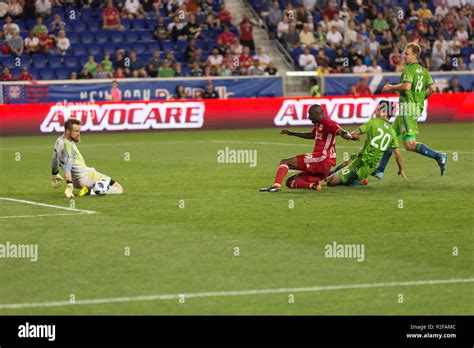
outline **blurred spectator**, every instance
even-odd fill
[[[43,23],[43,19],[42,17],[38,17],[35,25],[33,28],[33,32],[36,36],[40,36],[42,34],[46,31],[47,33],[48,29]]]
[[[118,102],[122,101],[122,93],[119,87],[118,88],[118,83],[115,79],[113,82],[112,80],[112,87],[110,92],[111,96],[111,101],[114,102]]]
[[[348,59],[349,57],[349,66],[351,69],[352,72],[352,69],[356,64],[359,59],[362,60],[363,60],[363,56],[357,52],[355,46],[351,46],[349,52]]]
[[[326,38],[328,46],[329,46],[332,48],[334,48],[338,46],[342,43],[343,39],[342,34],[338,31],[336,26],[332,26],[331,30],[327,33]]]
[[[136,77],[134,78],[141,77],[147,77],[146,67],[145,64],[141,58],[137,56],[136,52],[131,50],[130,55],[130,64],[129,69],[131,77]]]
[[[283,15],[278,2],[276,1],[274,2],[273,2],[272,6],[268,13],[267,20],[267,24],[269,28],[270,32],[275,32],[279,22],[282,20],[282,15]]]
[[[354,73],[359,74],[368,72],[368,68],[363,62],[361,59],[358,59],[355,66],[354,65],[353,69],[352,69]]]
[[[126,78],[126,75],[124,69],[120,67],[118,67],[115,72],[113,76],[113,78],[117,78],[115,79],[122,78]]]
[[[109,73],[113,73],[113,63],[110,59],[110,55],[109,54],[105,54],[103,59],[101,62],[102,67],[104,72]]]
[[[175,63],[173,66],[174,73],[174,77],[185,77],[186,75],[182,69],[182,67],[181,63]]]
[[[122,18],[125,19],[133,20],[134,18],[141,19],[146,18],[148,17],[147,13],[143,10],[143,8],[140,3],[139,0],[125,0],[125,2],[122,9]]]
[[[440,15],[438,16],[445,17],[447,13],[448,15],[449,9],[446,3],[446,0],[441,0],[438,6],[436,7],[435,12],[435,16],[436,16]]]
[[[158,77],[163,78],[167,78],[174,77],[174,71],[171,67],[171,63],[169,60],[165,59],[163,62],[162,66],[159,69],[158,73]]]
[[[311,54],[309,47],[305,47],[303,53],[298,57],[299,66],[302,70],[309,71],[315,71],[317,67],[316,61],[314,56],[315,55]]]
[[[201,37],[201,29],[200,25],[196,22],[196,18],[192,13],[189,17],[189,21],[187,25],[185,26],[184,30],[187,34],[189,38],[193,38],[196,39]]]
[[[470,55],[470,62],[468,66],[469,70],[474,70],[474,53]]]
[[[198,89],[198,91],[197,89],[194,93],[194,99],[197,100],[202,100],[203,98],[203,93],[202,91]]]
[[[346,71],[349,66],[349,59],[340,45],[336,50],[336,54],[330,63],[330,65],[333,70],[333,72],[337,73],[341,73]]]
[[[107,0],[105,8],[104,8],[102,13],[103,23],[103,30],[118,30],[123,31],[124,29],[123,25],[121,25],[120,13],[118,9],[114,6],[113,1],[114,0]]]
[[[24,67],[25,68],[22,68],[20,75],[18,79],[20,81],[31,81],[33,80],[33,76],[29,73],[28,68]]]
[[[382,73],[383,71],[382,67],[379,65],[376,59],[373,59],[370,66],[367,68],[367,72],[372,73]]]
[[[241,55],[243,51],[243,47],[240,41],[236,36],[229,48],[231,53],[234,55],[240,56]]]
[[[311,79],[310,83],[310,87],[309,94],[314,97],[320,97],[321,95],[318,82],[317,79]]]
[[[95,73],[97,69],[97,64],[93,55],[88,56],[88,59],[84,66],[85,70],[86,68],[90,74],[95,74]]]
[[[66,36],[66,34],[64,30],[60,30],[56,39],[56,50],[57,54],[64,55],[69,51],[71,45],[69,40]]]
[[[229,25],[231,24],[232,16],[230,12],[225,8],[225,3],[221,4],[220,8],[217,14],[217,16],[219,19],[221,23]]]
[[[8,1],[7,14],[15,18],[17,18],[21,16],[23,12],[23,5],[24,5],[21,0],[10,0]]]
[[[175,16],[172,22],[168,25],[167,29],[170,34],[173,41],[182,40],[188,39],[187,38],[187,37],[185,29],[186,25],[185,21],[180,18],[180,16]]]
[[[203,99],[215,99],[219,98],[219,96],[218,94],[215,90],[211,81],[207,81],[209,82],[206,85],[205,90],[203,94]]]
[[[77,72],[73,71],[70,73],[70,80],[77,80],[78,78]]]
[[[166,25],[165,26],[164,17],[160,16],[159,18],[158,16],[158,22],[154,29],[153,35],[156,40],[165,40],[170,38],[170,34]]]
[[[254,60],[258,60],[261,64],[264,70],[269,64],[270,62],[270,57],[266,54],[265,54],[263,46],[259,46],[256,51],[256,55],[253,56]]]
[[[7,3],[3,2],[0,2],[0,18],[2,18],[6,15],[8,10],[8,6]]]
[[[455,76],[450,79],[448,86],[443,91],[443,93],[450,93],[465,92],[465,90],[463,86],[459,83],[459,78]]]
[[[153,53],[151,58],[146,62],[147,68],[147,72],[150,77],[157,77],[158,75],[159,68],[161,65],[160,52],[156,50]]]
[[[12,21],[12,17],[11,16],[7,16],[5,19],[5,23],[3,26],[3,31],[5,38],[5,40],[9,40],[13,35],[13,33],[17,33],[18,34],[20,33],[20,29],[18,25]]]
[[[288,17],[285,15],[284,15],[281,21],[278,23],[277,28],[277,36],[278,38],[282,38],[285,34],[289,33],[289,28],[290,26]]]
[[[243,75],[247,75],[249,69],[253,62],[253,58],[250,55],[250,51],[249,47],[245,46],[244,45],[243,52],[239,57],[238,62],[239,62],[240,74]]]
[[[102,66],[101,64],[97,64],[97,67],[95,73],[91,76],[95,79],[104,79],[113,77],[112,73],[108,73],[104,71]]]
[[[225,77],[231,76],[233,75],[232,64],[233,63],[228,63],[224,65],[220,71],[219,75],[222,76],[227,76]]]
[[[454,70],[454,66],[452,65],[451,56],[447,55],[449,56],[446,56],[445,61],[440,67],[440,70],[443,71],[452,71]]]
[[[10,53],[16,56],[21,56],[23,53],[24,48],[24,44],[23,40],[21,36],[19,36],[19,33],[15,31],[12,31],[12,35],[10,39],[6,41],[8,47],[10,51]]]
[[[212,50],[212,54],[207,58],[207,65],[213,67],[218,68],[222,65],[223,59],[223,57],[220,53],[219,55],[219,51],[216,47]]]
[[[178,84],[175,89],[175,93],[172,97],[172,99],[180,100],[184,100],[187,99],[187,98],[184,87],[182,84]]]
[[[92,79],[92,75],[90,71],[85,67],[84,67],[81,72],[79,76],[79,79],[83,80],[84,79]]]
[[[58,30],[65,30],[66,23],[63,21],[62,22],[61,15],[57,13],[53,15],[53,21],[48,25],[49,32],[54,32]]]
[[[296,29],[294,25],[290,25],[288,33],[287,33],[282,36],[282,40],[285,45],[287,50],[291,52],[292,51],[300,47],[300,37],[298,33],[297,34]]]
[[[250,15],[249,14],[245,14],[242,20],[239,25],[240,29],[240,40],[242,45],[245,46],[249,47],[251,51],[255,51],[255,46],[253,36],[253,28],[254,24],[258,24],[256,22],[250,19]]]
[[[39,39],[34,35],[33,31],[30,31],[27,38],[24,41],[24,49],[25,53],[30,54],[34,54],[38,52],[39,50]]]
[[[400,64],[402,61],[402,57],[400,53],[397,45],[396,44],[393,48],[393,52],[390,54],[389,59],[389,68],[391,71],[395,71],[398,64]]]
[[[190,75],[192,77],[199,77],[203,76],[203,71],[198,63],[199,62],[195,62],[191,64]]]
[[[41,17],[46,18],[50,16],[51,12],[51,6],[52,8],[50,1],[46,0],[36,0],[35,5],[35,11],[36,15]]]
[[[260,76],[265,74],[264,68],[262,62],[260,62],[257,58],[249,69],[248,72],[249,75],[254,76]]]
[[[13,81],[14,79],[14,78],[10,71],[8,67],[4,67],[0,76],[0,81]]]
[[[300,44],[302,48],[306,47],[311,48],[318,49],[318,47],[315,43],[315,38],[313,34],[309,29],[309,28],[308,24],[304,25],[302,30],[299,35],[300,39]]]
[[[368,96],[372,95],[372,93],[370,89],[367,85],[367,81],[365,78],[361,78],[355,88],[357,95],[362,96]]]
[[[236,38],[235,34],[230,31],[229,26],[224,26],[224,29],[222,33],[218,36],[217,41],[218,44],[223,46],[226,47],[230,47],[230,46],[234,41],[235,37]]]
[[[349,85],[351,86],[350,87],[348,92],[346,93],[349,95],[354,96],[358,96],[357,85],[353,83]]]

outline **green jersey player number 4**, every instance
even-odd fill
[[[344,162],[333,170],[327,181],[327,186],[346,185],[355,186],[362,183],[373,172],[385,152],[389,151],[393,151],[395,155],[399,170],[398,174],[407,181],[404,171],[403,163],[396,132],[389,122],[389,115],[393,105],[387,101],[381,101],[376,111],[376,117],[372,119],[352,133],[353,138],[359,138],[361,134],[366,134],[366,138],[364,146],[359,152],[352,155],[349,160]]]
[[[419,64],[418,61],[421,51],[420,47],[417,43],[411,42],[406,47],[403,52],[404,62],[406,66],[402,74],[399,84],[395,85],[388,84],[383,87],[382,91],[387,92],[399,92],[399,113],[393,125],[395,131],[398,136],[402,136],[402,140],[405,148],[408,151],[416,152],[424,156],[434,159],[437,163],[440,169],[441,175],[445,174],[448,155],[445,153],[436,152],[424,144],[416,141],[416,138],[419,133],[417,120],[424,108],[424,101],[437,91],[433,80],[428,71]],[[385,168],[391,156],[392,152],[388,150],[383,156],[379,165],[374,174],[375,178],[382,179]]]

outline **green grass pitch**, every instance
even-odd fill
[[[396,174],[396,164],[392,158],[382,183],[371,178],[368,187],[324,187],[321,192],[285,189],[280,193],[260,193],[257,189],[271,184],[280,159],[311,151],[314,142],[278,134],[280,129],[216,131],[190,131],[114,134],[83,134],[79,147],[88,165],[114,178],[124,186],[125,193],[120,196],[74,198],[75,208],[99,212],[97,214],[37,216],[72,212],[0,200],[0,243],[38,244],[38,262],[25,259],[0,258],[0,314],[239,314],[392,315],[474,314],[474,283],[464,283],[294,292],[294,301],[289,301],[289,292],[188,298],[182,303],[176,299],[1,309],[1,305],[68,301],[73,293],[76,301],[152,295],[230,291],[474,278],[473,267],[473,124],[422,124],[419,140],[434,148],[450,152],[447,175],[441,178],[435,161],[416,154],[403,152],[409,183],[403,182]],[[1,196],[67,207],[71,204],[61,191],[50,186],[50,157],[56,136],[0,138]],[[225,148],[257,150],[257,166],[217,163],[217,151]],[[359,262],[352,258],[326,258],[324,246],[333,242],[365,245],[365,261]],[[337,139],[338,163],[345,153],[355,152],[360,144]]]

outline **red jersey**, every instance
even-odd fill
[[[118,19],[119,13],[118,9],[114,7],[110,8],[106,7],[103,11],[103,15],[105,22],[105,24],[109,26],[112,25],[117,25],[118,23]]]
[[[233,42],[235,37],[235,34],[229,31],[229,32],[226,33],[226,32],[221,33],[218,38],[218,42],[226,46],[230,46]]]
[[[313,154],[311,162],[316,162],[329,161],[333,167],[336,163],[336,150],[335,146],[336,138],[336,132],[341,129],[339,125],[328,117],[326,116],[318,123],[314,127],[312,131],[315,141],[315,145],[313,150]]]
[[[252,41],[253,39],[253,24],[249,21],[242,21],[240,24],[240,39],[244,41]]]

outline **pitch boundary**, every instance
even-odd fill
[[[116,303],[166,300],[177,300],[195,298],[224,297],[235,296],[243,296],[284,293],[319,292],[328,291],[362,289],[375,288],[398,287],[447,284],[470,283],[474,282],[474,278],[466,278],[462,279],[421,280],[415,281],[384,282],[380,283],[371,283],[321,286],[306,287],[288,288],[261,289],[229,291],[219,291],[207,292],[172,294],[150,295],[127,297],[104,298],[77,300],[73,303],[66,301],[28,303],[0,304],[0,309],[38,308],[39,307],[59,307],[81,305]]]
[[[47,214],[42,214],[24,215],[4,216],[0,216],[1,219],[12,218],[32,218],[37,217],[54,216],[73,215],[92,214],[96,214],[96,211],[80,209],[61,206],[43,203],[25,200],[13,199],[15,198],[0,197],[0,201],[7,201],[25,204],[40,206],[49,208],[56,209],[64,210],[73,212],[75,213],[69,213]]]

